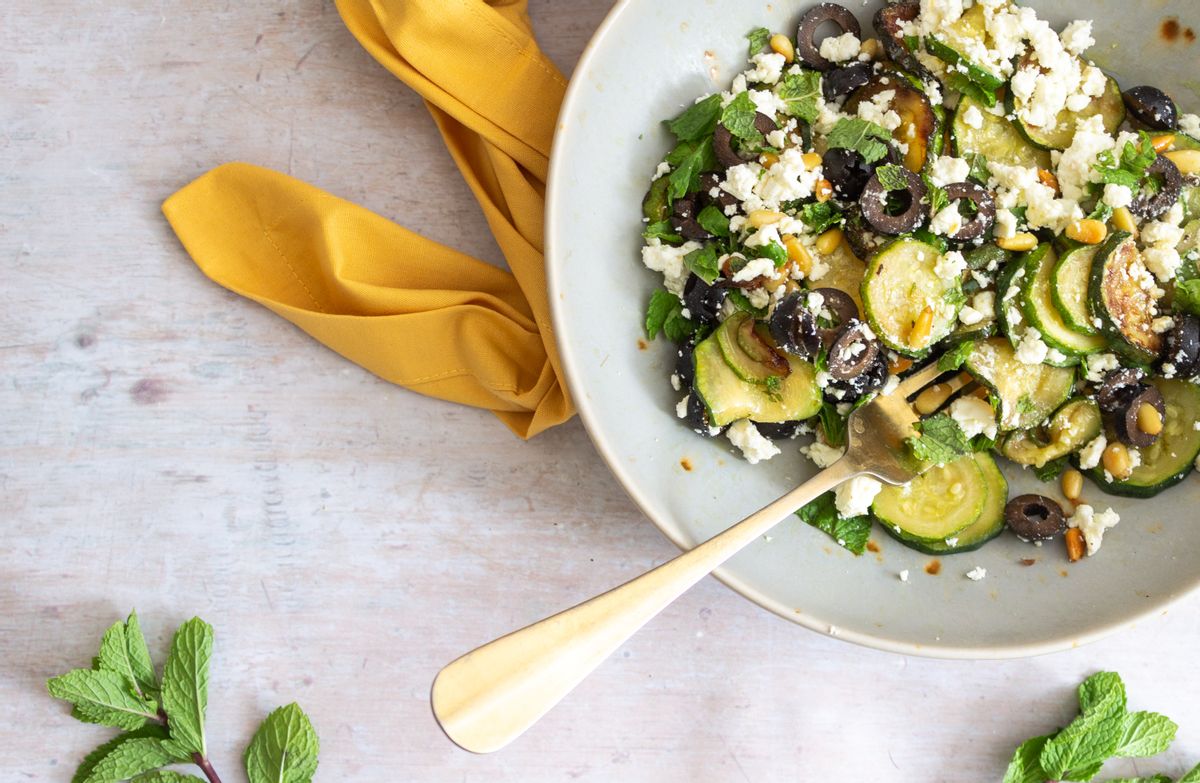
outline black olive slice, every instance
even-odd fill
[[[1147,175],[1161,177],[1161,186],[1157,193],[1140,192],[1129,206],[1130,211],[1146,220],[1156,219],[1167,212],[1178,200],[1182,192],[1183,178],[1177,166],[1168,158],[1160,156],[1146,170]]]
[[[759,153],[755,151],[742,151],[735,149],[733,134],[719,122],[714,130],[713,149],[719,164],[727,169],[731,167],[749,162],[757,159]],[[778,129],[776,123],[769,117],[760,112],[755,115],[755,128],[764,136]]]
[[[1171,365],[1172,377],[1189,378],[1200,374],[1200,318],[1189,314],[1176,314],[1174,318],[1174,324],[1171,330],[1166,334],[1162,368],[1165,373],[1168,369],[1166,365]]]
[[[894,192],[903,194],[910,201],[900,214],[893,215],[888,212],[889,192],[879,180],[878,171],[869,179],[859,203],[864,217],[877,232],[895,236],[916,230],[924,223],[926,211],[927,188],[919,176],[901,166],[892,170],[897,171],[905,178],[906,186],[903,190]]]
[[[708,172],[700,176],[700,189],[697,195],[697,206],[705,206],[712,205],[716,207],[724,214],[726,208],[740,204],[737,197],[721,188],[722,177],[714,172]],[[717,195],[713,195],[714,190]]]
[[[825,73],[822,78],[822,89],[825,100],[831,102],[840,97],[845,96],[866,85],[872,80],[874,73],[874,64],[865,62],[855,62],[855,63],[833,69]]]
[[[861,154],[853,150],[842,148],[829,148],[823,157],[822,168],[825,177],[833,187],[835,196],[842,201],[858,201],[876,167],[866,163]]]
[[[851,248],[859,259],[868,259],[889,240],[874,232],[863,216],[860,207],[856,203],[849,206],[844,212],[843,231],[845,237]]]
[[[1152,386],[1145,386],[1136,396],[1132,397],[1122,409],[1118,410],[1114,423],[1114,429],[1118,438],[1125,444],[1139,448],[1149,447],[1157,441],[1159,434],[1149,434],[1140,429],[1138,416],[1141,407],[1148,404],[1155,408],[1161,417],[1166,415],[1165,401],[1160,391]]]
[[[691,389],[695,378],[694,352],[695,342],[690,339],[678,348],[674,371],[678,377],[682,389]]]
[[[686,197],[678,199],[674,202],[672,215],[670,221],[673,230],[686,240],[705,241],[712,238],[711,234],[699,224],[695,218],[698,212],[695,197]]]
[[[705,437],[712,437],[720,433],[712,431],[707,409],[699,394],[693,391],[688,397],[687,414],[684,420],[695,432]]]
[[[1125,368],[1108,374],[1096,392],[1096,400],[1103,414],[1110,415],[1114,413],[1124,405],[1127,401],[1140,392],[1146,386],[1142,382],[1144,374],[1141,370]]]
[[[857,19],[847,8],[835,3],[825,2],[814,7],[801,16],[797,36],[797,55],[811,68],[823,71],[828,70],[835,65],[820,54],[820,46],[815,40],[816,33],[823,24],[830,22],[841,28],[841,34],[848,32],[860,37],[861,28]]]
[[[780,349],[803,358],[816,354],[822,345],[815,315],[805,307],[806,293],[795,292],[785,297],[777,306],[769,322],[770,334]]]
[[[1041,541],[1051,539],[1065,532],[1067,528],[1066,518],[1060,505],[1051,498],[1033,494],[1026,494],[1013,499],[1005,506],[1005,521],[1009,528],[1019,537],[1027,541]]]
[[[799,432],[804,422],[798,421],[790,421],[792,422],[772,423],[755,423],[755,427],[762,436],[772,440],[784,440],[794,438]]]
[[[835,380],[846,381],[856,378],[870,370],[876,363],[881,350],[879,341],[870,336],[864,324],[855,319],[846,323],[838,333],[830,347],[828,357],[828,371]]]
[[[858,307],[851,296],[843,291],[833,288],[821,288],[813,291],[823,297],[822,311],[828,311],[832,319],[834,325],[818,329],[823,345],[829,346],[835,340],[843,326],[859,319]]]
[[[945,192],[951,203],[960,200],[968,200],[974,204],[976,213],[972,219],[964,224],[960,230],[949,238],[959,242],[968,242],[984,237],[993,226],[996,218],[996,208],[994,198],[988,190],[974,183],[965,182],[946,185]]]
[[[920,3],[914,0],[906,0],[883,6],[874,18],[874,27],[890,59],[907,71],[916,75],[923,80],[933,80],[933,75],[919,61],[906,44],[903,29],[906,23],[914,21],[920,14]]]
[[[1151,130],[1166,131],[1175,131],[1179,125],[1179,118],[1177,106],[1171,98],[1161,90],[1152,86],[1138,86],[1130,89],[1123,93],[1124,102],[1133,118]]]
[[[728,290],[721,286],[711,286],[698,276],[692,275],[688,279],[684,289],[684,304],[689,312],[690,320],[702,324],[714,323],[718,318],[723,304],[728,294]]]
[[[863,373],[848,380],[842,381],[835,380],[829,387],[840,389],[856,397],[881,389],[886,383],[889,374],[887,357],[885,352],[880,350],[872,364],[865,369]]]

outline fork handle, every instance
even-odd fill
[[[449,738],[462,748],[481,754],[501,749],[534,724],[641,627],[702,578],[813,499],[862,472],[844,458],[783,497],[689,551],[624,584],[576,606],[490,642],[452,662],[440,671],[433,683],[431,699],[434,715]]]

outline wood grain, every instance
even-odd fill
[[[1200,759],[1200,708],[1193,662],[1200,638],[1196,598],[1131,632],[1084,649],[1025,662],[940,663],[858,649],[790,626],[708,580],[654,622],[535,730],[498,757],[472,757],[445,742],[428,712],[428,687],[439,666],[477,644],[643,571],[673,553],[612,480],[577,421],[522,444],[488,414],[435,402],[388,386],[320,347],[285,322],[207,282],[182,252],[159,213],[160,201],[195,175],[230,159],[281,169],[494,263],[501,259],[419,100],[368,57],[345,31],[331,3],[309,0],[255,2],[18,0],[0,9],[0,366],[0,698],[8,723],[0,751],[0,781],[65,781],[82,755],[109,731],[77,724],[43,690],[46,677],[87,663],[104,628],[136,605],[160,662],[174,626],[196,613],[218,629],[209,723],[215,763],[228,780],[239,780],[240,751],[263,714],[295,699],[313,716],[322,740],[320,779],[366,781],[556,781],[995,780],[1015,744],[1068,718],[1074,684],[1097,668],[1123,672],[1135,707],[1162,710],[1184,726],[1171,755],[1136,768],[1177,773]],[[530,6],[544,47],[568,71],[609,5],[602,0],[535,0]]]

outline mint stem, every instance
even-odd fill
[[[216,772],[207,758],[198,753],[192,753],[193,762],[200,768],[211,783],[221,783],[221,779]]]

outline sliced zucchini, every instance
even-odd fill
[[[955,328],[946,338],[947,346],[952,347],[968,341],[980,341],[994,336],[997,332],[997,323],[993,318],[971,326],[961,325]]]
[[[770,378],[781,378],[789,374],[790,368],[785,358],[760,340],[755,330],[755,319],[747,312],[739,312],[732,315],[719,326],[714,334],[726,362],[739,378],[749,383],[766,384]]]
[[[1027,168],[1051,169],[1050,153],[1032,146],[1015,126],[1006,117],[993,115],[984,104],[969,96],[963,95],[959,102],[951,128],[952,142],[956,156],[963,157],[973,154],[983,155],[988,161]],[[965,122],[966,111],[972,107],[979,111],[984,120],[981,128],[973,128]]]
[[[1025,430],[1014,432],[1005,438],[1000,450],[1003,455],[1018,464],[1040,468],[1052,461],[1069,455],[1081,449],[1101,434],[1104,425],[1097,402],[1089,398],[1077,398],[1068,402],[1053,415],[1043,435],[1034,430]]]
[[[1082,245],[1066,251],[1059,259],[1053,271],[1052,283],[1050,287],[1053,303],[1064,323],[1069,329],[1082,335],[1094,336],[1099,334],[1088,303],[1092,265],[1099,247],[1094,245]]]
[[[869,325],[882,342],[890,348],[911,357],[920,357],[927,353],[931,346],[943,339],[954,329],[963,298],[960,278],[944,279],[938,276],[935,269],[942,254],[935,247],[911,238],[902,238],[896,240],[875,255],[869,263],[862,285],[862,298]],[[927,336],[917,336],[915,344],[910,344],[914,325],[927,309],[932,313],[932,324]]]
[[[842,241],[832,254],[821,254],[819,259],[830,267],[819,280],[813,281],[815,287],[838,289],[851,296],[861,313],[863,309],[861,296],[862,284],[867,266],[854,252],[848,242]]]
[[[945,555],[965,553],[975,551],[1001,534],[1005,528],[1005,509],[1008,499],[1008,483],[993,459],[988,453],[976,453],[973,457],[980,469],[986,486],[987,495],[977,520],[952,536],[938,541],[920,541],[906,538],[892,526],[882,525],[886,531],[906,546],[926,554],[935,555]]]
[[[1184,210],[1184,221],[1189,222],[1200,217],[1200,182],[1192,177],[1186,177],[1184,186],[1181,191],[1179,201],[1182,205]]]
[[[760,423],[780,423],[811,418],[821,410],[822,394],[815,380],[815,370],[810,363],[789,355],[790,373],[782,379],[776,390],[742,380],[728,364],[720,346],[718,335],[714,334],[697,345],[694,353],[695,375],[694,389],[706,406],[710,420],[715,426],[724,426],[738,420],[748,418]]]
[[[1024,318],[1021,306],[1021,294],[1028,267],[1029,254],[1024,254],[1009,261],[996,278],[996,314],[1000,329],[1015,348],[1024,332]],[[1043,245],[1030,252],[1035,254],[1043,251]]]
[[[902,486],[885,486],[872,502],[872,513],[897,536],[907,541],[927,543],[943,543],[978,520],[988,497],[988,486],[980,466],[971,454],[944,465],[935,467]]]
[[[1055,364],[1077,364],[1080,358],[1106,349],[1108,340],[1100,336],[1090,336],[1076,332],[1067,325],[1055,304],[1053,279],[1058,261],[1057,255],[1049,245],[1043,245],[1044,250],[1039,257],[1033,257],[1029,260],[1022,287],[1021,302],[1023,312],[1031,327],[1036,329],[1047,346],[1060,352],[1069,358],[1067,362],[1051,362]]]
[[[990,391],[994,405],[999,411],[999,428],[1003,431],[1026,429],[1038,426],[1070,396],[1074,385],[1075,373],[1073,368],[1061,368],[1044,365],[1027,365],[1018,361],[1011,343],[1003,338],[992,338],[975,344],[965,363],[966,370]]]
[[[986,26],[985,8],[981,2],[969,9],[956,21],[943,29],[935,36],[930,36],[925,43],[928,52],[949,65],[965,70],[966,77],[972,82],[994,91],[1004,86],[1005,80],[982,65],[972,61],[967,53],[970,49],[991,48]]]
[[[651,223],[667,220],[670,214],[670,208],[668,195],[669,183],[669,176],[664,175],[653,181],[643,201],[642,205],[644,217]]]
[[[1182,132],[1177,132],[1171,147],[1172,150],[1200,150],[1200,140]]]
[[[1200,421],[1200,386],[1187,381],[1154,378],[1149,381],[1163,394],[1166,407],[1163,430],[1155,444],[1140,450],[1141,462],[1128,479],[1111,481],[1106,478],[1103,468],[1099,466],[1089,471],[1090,477],[1106,492],[1117,495],[1142,498],[1151,497],[1179,483],[1191,472],[1200,453],[1200,431],[1195,429],[1195,422]]]
[[[1058,114],[1053,125],[1046,127],[1033,126],[1019,118],[1023,105],[1009,90],[1008,102],[1009,114],[1016,114],[1016,123],[1027,140],[1036,147],[1048,150],[1066,150],[1073,141],[1078,120],[1088,118],[1098,114],[1102,116],[1106,133],[1114,134],[1126,118],[1126,109],[1119,84],[1111,78],[1107,78],[1106,91],[1078,113],[1065,109]],[[1028,64],[1032,55],[1027,55],[1022,62],[1022,67]]]
[[[851,115],[857,114],[859,105],[874,98],[881,93],[891,91],[895,93],[887,105],[899,115],[901,123],[892,133],[898,143],[907,147],[903,161],[906,168],[917,173],[921,172],[929,160],[940,153],[942,141],[943,113],[935,108],[929,98],[922,89],[912,86],[911,77],[898,71],[888,70],[878,75],[872,82],[854,92],[846,103],[845,112]]]
[[[1100,331],[1112,341],[1112,347],[1132,361],[1143,364],[1151,364],[1162,351],[1162,337],[1153,331],[1152,324],[1155,317],[1155,301],[1152,294],[1154,279],[1147,268],[1134,240],[1129,233],[1115,232],[1098,250],[1093,264],[1089,290],[1089,299],[1092,312],[1101,322]]]

